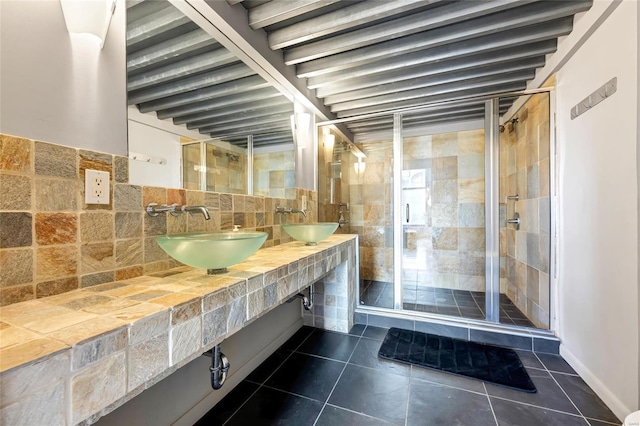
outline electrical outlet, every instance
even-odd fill
[[[101,171],[87,169],[85,172],[85,204],[109,204],[110,200],[110,173]]]

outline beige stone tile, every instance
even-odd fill
[[[51,385],[12,404],[4,407],[0,411],[0,418],[5,425],[60,425],[65,424],[64,382],[61,382]]]
[[[97,304],[86,307],[82,309],[83,311],[94,314],[99,315],[103,315],[115,312],[116,311],[139,304],[140,302],[135,301],[128,299],[123,299],[119,298],[117,299],[112,299],[104,303]]]
[[[136,185],[120,184],[116,184],[114,187],[114,209],[118,211],[130,211],[141,212],[145,205],[143,207],[143,191],[142,187]]]
[[[131,323],[138,321],[144,318],[164,311],[168,313],[169,311],[167,307],[150,303],[138,303],[138,304],[131,306],[109,313],[108,316],[122,320],[126,322]]]
[[[113,181],[120,183],[127,183],[129,179],[129,161],[128,157],[114,156],[114,176]]]
[[[32,206],[32,201],[31,178],[27,176],[12,175],[0,173],[0,194],[3,194],[0,198],[0,209],[7,210],[31,210]]]
[[[22,326],[37,332],[45,334],[53,332],[91,319],[96,317],[95,315],[83,312],[75,311],[69,309],[65,309],[66,312],[53,316],[49,316],[44,319],[40,318],[22,324]]]
[[[146,341],[162,334],[168,333],[170,328],[170,312],[167,310],[144,318],[129,327],[129,345],[132,346]]]
[[[432,226],[437,227],[458,227],[458,205],[453,203],[447,204],[434,204],[431,211],[432,217]]]
[[[0,170],[19,172],[28,172],[32,170],[33,141],[23,138],[2,134],[0,134]]]
[[[78,171],[77,160],[77,154],[76,149],[48,143],[35,141],[35,153],[34,157],[35,163],[35,175],[50,176],[68,178],[77,178]]]
[[[39,334],[23,328],[4,323],[1,323],[8,326],[0,329],[0,349],[22,343],[44,337]]]
[[[164,370],[169,367],[169,334],[165,333],[157,336],[142,343],[129,347],[128,366],[128,380],[127,389],[130,391],[149,381]]]
[[[0,386],[0,401],[2,401],[2,405],[8,405],[23,398],[24,397],[39,392],[38,388],[42,387],[46,387],[61,381],[65,378],[70,368],[70,360],[69,355],[70,351],[64,351],[56,355],[51,356],[16,369],[3,373],[1,378],[2,382],[2,386]]]
[[[142,239],[138,239],[120,240],[116,241],[115,248],[115,262],[114,266],[119,267],[131,266],[143,263],[143,244]]]
[[[80,230],[81,242],[85,243],[111,240],[114,236],[114,217],[112,213],[108,212],[88,212],[80,214]]]
[[[95,362],[107,357],[126,348],[127,342],[127,328],[123,326],[99,335],[78,343],[73,346],[72,351],[72,370],[75,371]]]
[[[155,237],[149,237],[144,239],[144,262],[147,263],[154,262],[162,260],[166,260],[171,257],[157,244]]]
[[[180,306],[173,308],[171,314],[171,325],[175,326],[185,322],[195,317],[199,317],[202,312],[202,302],[200,298],[198,298],[191,302],[186,303]]]
[[[138,238],[142,236],[143,224],[143,212],[115,212],[115,237],[118,239],[125,239]]]
[[[479,130],[475,130],[460,132],[458,132],[458,154],[461,155],[484,154],[485,143],[484,136],[484,130],[480,129]]]
[[[442,203],[457,203],[458,199],[458,181],[455,179],[446,179],[444,180],[436,180],[432,182],[433,188],[432,202],[435,204]]]
[[[438,134],[432,136],[432,153],[433,157],[444,157],[456,155],[458,154],[458,133],[446,133],[444,134]]]
[[[0,287],[8,287],[31,282],[33,279],[33,249],[29,248],[16,248],[18,249],[0,250]]]
[[[549,158],[542,160],[539,164],[539,197],[548,197],[550,189],[550,179],[549,162]]]
[[[115,276],[114,271],[108,271],[104,272],[100,272],[81,276],[81,280],[80,284],[82,288],[86,288],[95,286],[100,284],[109,283],[113,282],[115,280]]]
[[[479,178],[484,179],[485,166],[484,155],[482,154],[475,155],[462,155],[458,157],[458,178],[462,179]]]
[[[188,321],[179,324],[171,329],[172,350],[171,365],[174,365],[185,359],[189,356],[201,350],[202,342],[202,320],[199,316]]]
[[[153,303],[169,307],[172,307],[196,300],[200,300],[197,295],[184,293],[172,293],[148,300]]]
[[[125,395],[126,391],[126,359],[124,351],[101,360],[72,377],[71,382],[71,397],[72,419],[73,424],[77,424]]]
[[[434,180],[449,179],[458,179],[458,157],[454,156],[446,156],[448,157],[435,158],[432,163],[432,176]]]
[[[116,265],[114,253],[114,246],[113,242],[104,242],[98,243],[83,244],[81,247],[81,273],[88,273],[97,272],[114,269]]]
[[[146,207],[149,203],[166,204],[167,198],[166,188],[143,186],[142,189],[142,205]]]
[[[84,181],[85,170],[89,169],[92,170],[105,171],[110,173],[110,176],[113,176],[113,155],[87,150],[79,150],[78,154],[79,166],[79,177]]]
[[[69,347],[63,343],[49,338],[41,338],[28,341],[24,343],[13,345],[0,350],[0,372],[4,373],[9,370],[18,366],[32,362],[41,358],[47,357],[68,349]]]
[[[77,210],[78,206],[77,193],[77,180],[66,180],[47,178],[35,178],[35,206],[37,211],[43,211],[58,212],[69,211],[73,212]]]
[[[61,341],[69,345],[74,345],[87,340],[92,340],[103,334],[115,331],[127,325],[124,321],[103,316],[98,317],[94,316],[90,319],[73,325],[47,334],[48,337]]]
[[[458,179],[458,203],[480,203],[484,202],[484,179]]]

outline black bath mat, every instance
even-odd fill
[[[536,389],[528,374],[515,351],[510,349],[413,331],[391,328],[388,332],[379,350],[380,357],[474,378],[522,391],[531,393],[535,393]]]

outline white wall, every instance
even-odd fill
[[[220,347],[231,363],[230,373],[223,387],[215,392],[211,387],[209,369],[212,359],[202,356],[181,368],[160,382],[97,422],[95,426],[109,426],[134,425],[139,426],[192,425],[207,412],[296,331],[302,326],[301,303],[297,301],[282,305],[223,342]]]
[[[640,396],[639,353],[638,236],[638,163],[637,158],[638,118],[638,6],[636,1],[625,0],[604,22],[557,73],[557,135],[559,162],[559,267],[558,334],[562,340],[561,353],[618,416],[624,418],[629,412],[637,410]],[[570,108],[614,76],[618,78],[618,91],[611,97],[574,120],[570,120]]]
[[[151,162],[145,162],[129,159],[129,182],[133,184],[173,188],[181,188],[181,147],[179,135],[144,124],[130,120],[128,124],[129,132],[129,149],[130,153],[142,154],[148,157],[154,157],[166,160],[165,165]]]
[[[47,0],[31,0],[27,1],[0,1],[0,55],[2,59],[0,66],[0,88],[2,95],[0,102],[0,132],[75,147],[121,155],[127,155],[125,45],[125,0],[118,0],[116,9],[104,47],[100,50],[97,40],[85,35],[72,35],[68,33],[59,1]]]

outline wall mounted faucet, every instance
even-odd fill
[[[277,214],[285,214],[298,213],[302,214],[306,219],[307,214],[306,210],[302,209],[298,209],[283,207],[276,207],[275,212]]]
[[[191,214],[198,213],[202,213],[205,219],[208,220],[210,219],[210,215],[207,207],[203,206],[192,206],[180,205],[176,203],[169,205],[164,204],[160,205],[156,203],[149,203],[145,210],[148,215],[153,217],[157,216],[161,213],[168,212],[173,216],[177,216],[183,213],[187,212]]]

